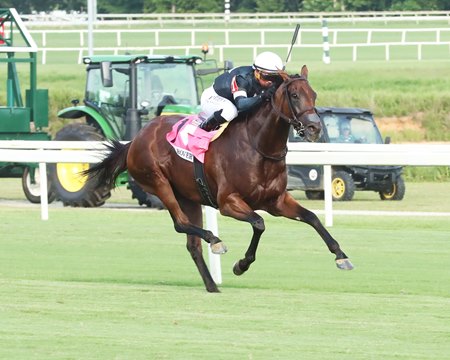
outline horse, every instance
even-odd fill
[[[300,74],[290,75],[283,73],[282,80],[272,98],[253,111],[242,114],[228,124],[222,135],[210,144],[204,159],[204,173],[211,197],[222,215],[246,222],[252,226],[253,232],[248,249],[243,257],[233,265],[234,275],[243,275],[255,260],[259,241],[265,229],[264,219],[255,210],[262,210],[274,216],[281,216],[308,224],[314,228],[334,255],[337,268],[350,271],[354,266],[315,214],[300,205],[286,189],[287,185],[286,155],[288,134],[291,126],[308,141],[313,142],[319,139],[322,129],[315,107],[316,94],[308,82],[308,68],[304,64]],[[143,128],[131,142],[124,144],[114,140],[109,143],[106,158],[86,171],[87,175],[97,176],[98,181],[114,186],[115,180],[120,173],[126,170],[145,191],[159,197],[172,218],[176,232],[187,234],[187,248],[199,272],[208,292],[220,292],[210,273],[203,257],[201,239],[209,243],[213,254],[223,254],[228,250],[223,242],[211,232],[203,228],[202,206],[207,204],[194,178],[193,163],[179,157],[166,139],[166,135],[183,115],[162,115],[154,118]]]

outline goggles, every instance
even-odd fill
[[[267,81],[276,82],[280,80],[280,75],[278,74],[271,73],[267,73],[260,71],[259,72],[260,78],[263,80]]]

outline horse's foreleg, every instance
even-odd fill
[[[256,251],[262,234],[265,230],[264,219],[255,212],[238,196],[229,196],[226,202],[221,208],[221,212],[223,215],[232,217],[236,219],[250,223],[253,229],[253,235],[251,241],[244,258],[237,261],[232,268],[235,275],[241,275],[248,270],[250,266],[256,259]]]
[[[323,225],[317,216],[312,212],[302,207],[298,203],[287,191],[277,204],[277,207],[275,211],[271,211],[271,214],[276,216],[279,215],[295,220],[305,222],[313,227],[325,242],[330,252],[336,255],[336,264],[339,269],[346,270],[354,269],[352,264],[346,255],[341,249],[338,243],[330,234]]]

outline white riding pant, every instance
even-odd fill
[[[226,120],[230,121],[237,117],[238,111],[235,105],[229,100],[218,95],[214,90],[213,86],[212,86],[204,90],[201,97],[201,108],[203,113],[202,115],[207,119],[214,114],[217,110],[222,110],[221,116]]]

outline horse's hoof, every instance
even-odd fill
[[[220,291],[215,284],[214,286],[212,286],[206,287],[207,292],[212,293],[220,293]]]
[[[348,258],[344,259],[336,259],[336,265],[339,269],[344,270],[351,270],[355,267],[353,265]]]
[[[213,254],[217,254],[219,255],[223,254],[227,252],[227,247],[222,243],[224,242],[220,241],[210,245],[211,249],[211,250]]]
[[[242,275],[245,272],[240,268],[239,263],[239,261],[236,261],[233,266],[233,273],[238,276]]]

